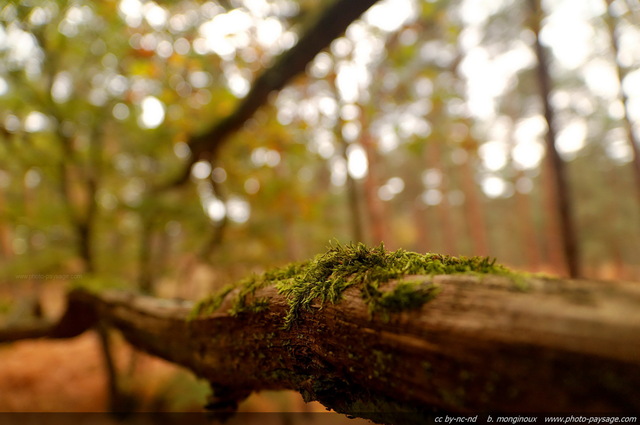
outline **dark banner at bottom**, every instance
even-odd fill
[[[556,414],[550,413],[516,414],[470,414],[466,415],[396,412],[376,413],[360,412],[349,415],[327,412],[235,413],[137,413],[122,415],[110,413],[16,413],[0,412],[0,425],[60,425],[64,424],[83,425],[175,425],[181,424],[196,425],[211,425],[215,424],[234,425],[361,425],[371,424],[371,421],[363,418],[372,418],[375,422],[398,425],[413,424],[431,424],[440,425],[463,424],[514,424],[638,424],[638,415],[602,414]]]

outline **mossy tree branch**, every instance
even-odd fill
[[[272,285],[261,287],[245,298],[246,305],[261,305],[260,309],[230,312],[243,288],[232,289],[213,312],[192,317],[192,302],[165,300],[119,292],[92,293],[81,289],[70,292],[68,310],[59,322],[28,333],[0,332],[0,341],[39,336],[62,338],[75,336],[97,324],[98,319],[118,329],[133,346],[183,366],[210,382],[215,392],[213,407],[230,407],[255,390],[294,389],[336,411],[385,422],[421,422],[433,408],[452,412],[637,412],[640,408],[637,392],[640,382],[640,285],[622,282],[572,281],[525,277],[518,288],[509,276],[446,275],[440,276],[410,276],[389,281],[379,288],[384,292],[392,291],[404,282],[439,288],[437,296],[416,309],[386,314],[373,313],[356,286],[348,287],[337,304],[315,301],[300,310],[290,327],[283,326],[290,311],[290,300]]]

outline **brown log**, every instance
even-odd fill
[[[211,383],[214,390],[213,407],[230,407],[253,391],[291,389],[301,392],[306,400],[316,400],[339,412],[390,423],[422,422],[434,410],[461,413],[627,413],[640,411],[640,285],[634,283],[528,278],[515,286],[512,278],[451,275],[410,277],[439,285],[442,291],[419,309],[386,315],[371,314],[360,293],[352,286],[338,304],[314,304],[310,310],[303,310],[290,329],[282,327],[288,310],[287,300],[272,287],[259,290],[254,297],[267,297],[270,305],[264,310],[230,315],[232,291],[215,313],[189,320],[192,303],[116,292],[91,293],[77,289],[69,294],[69,307],[58,324],[50,327],[49,337],[72,337],[102,320],[121,331],[125,338],[137,348],[186,367]],[[385,284],[385,290],[396,285],[396,281]],[[12,339],[6,331],[0,339]]]

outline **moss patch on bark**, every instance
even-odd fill
[[[253,296],[257,290],[269,286],[275,286],[279,293],[287,298],[290,307],[283,324],[287,328],[294,324],[302,310],[309,309],[312,303],[339,303],[346,289],[353,286],[359,288],[363,298],[372,313],[377,312],[387,314],[418,308],[435,297],[439,291],[439,287],[422,279],[410,279],[415,275],[469,274],[482,275],[486,274],[516,276],[510,270],[487,257],[456,257],[432,253],[422,254],[403,250],[387,251],[382,244],[373,248],[361,243],[344,245],[334,242],[326,252],[304,262],[292,264],[241,280],[235,284],[226,286],[217,293],[199,302],[194,309],[193,316],[210,314],[218,309],[227,295],[235,290],[233,306],[229,312],[233,314],[262,311],[268,307],[268,299],[255,299]],[[388,291],[383,288],[384,282],[404,278]]]

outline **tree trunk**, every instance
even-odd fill
[[[154,294],[154,285],[152,257],[153,257],[153,236],[154,230],[152,220],[148,213],[141,213],[140,218],[141,223],[140,227],[138,253],[138,287],[143,294]]]
[[[616,21],[614,16],[611,11],[613,0],[606,0],[608,8],[605,19],[611,40],[611,47],[614,55],[617,74],[620,85],[619,97],[623,105],[624,113],[624,119],[623,121],[629,144],[633,153],[632,165],[634,174],[634,179],[638,201],[640,202],[640,141],[634,131],[633,120],[629,108],[629,100],[628,96],[624,90],[622,84],[628,73],[627,69],[620,63],[619,57],[620,43],[619,36],[616,29]]]
[[[564,253],[569,276],[574,278],[580,276],[580,258],[574,219],[570,197],[566,166],[556,148],[556,139],[555,116],[550,103],[551,83],[546,52],[540,41],[540,26],[542,18],[542,12],[540,0],[529,0],[532,15],[531,24],[535,37],[535,50],[538,62],[537,67],[537,73],[540,95],[543,105],[545,119],[548,129],[545,137],[547,152],[547,160],[550,165],[553,181],[555,212],[561,225],[560,228]]]
[[[489,255],[490,251],[487,233],[485,215],[485,206],[478,192],[479,188],[474,177],[474,168],[470,162],[476,160],[476,156],[475,152],[471,150],[467,150],[468,158],[463,164],[459,165],[461,173],[463,193],[465,194],[465,210],[470,237],[473,244],[473,255],[485,256]]]
[[[551,268],[555,274],[562,275],[568,275],[568,271],[562,244],[561,224],[557,212],[557,206],[554,193],[555,193],[554,183],[551,175],[552,173],[550,161],[544,161],[541,165],[541,191],[544,222],[543,232],[544,236],[544,247],[545,261]]]
[[[377,150],[377,145],[369,131],[367,119],[364,115],[367,112],[361,108],[361,131],[360,142],[366,154],[368,165],[367,173],[364,177],[363,191],[366,204],[366,210],[369,220],[369,232],[368,237],[369,243],[374,245],[383,242],[388,246],[394,245],[388,226],[390,221],[385,206],[377,193],[380,187],[379,178],[380,159]]]
[[[0,341],[42,336],[61,338],[72,337],[101,322],[119,329],[133,346],[188,368],[211,383],[214,393],[212,407],[231,407],[254,391],[288,389],[300,391],[306,400],[316,400],[339,412],[389,423],[423,423],[433,411],[465,413],[602,413],[628,413],[640,411],[637,390],[640,386],[640,287],[634,283],[560,280],[490,276],[451,275],[445,276],[411,276],[404,279],[438,285],[441,291],[421,308],[386,315],[372,314],[355,287],[347,289],[337,304],[315,302],[300,314],[290,329],[282,327],[290,304],[273,286],[257,290],[252,298],[269,301],[263,311],[229,314],[234,292],[229,293],[219,308],[210,314],[189,319],[192,302],[159,299],[120,292],[91,293],[81,290],[70,292],[68,310],[56,325],[0,331]],[[392,289],[400,280],[387,283]]]
[[[442,180],[438,188],[442,195],[441,200],[435,207],[439,218],[438,223],[441,229],[443,248],[443,252],[449,255],[457,255],[459,251],[456,242],[459,240],[457,234],[456,229],[453,223],[453,210],[448,198],[449,183],[451,174],[446,165],[442,147],[443,140],[436,139],[428,142],[427,147],[427,157],[426,159],[428,166],[438,169],[442,174]]]
[[[350,233],[353,241],[358,242],[364,242],[364,234],[363,223],[364,215],[362,211],[362,206],[360,193],[358,185],[356,181],[348,171],[346,174],[346,191],[350,222]],[[347,151],[348,143],[341,134],[342,120],[338,119],[339,123],[334,131],[338,144],[339,154],[347,165],[348,161]]]

